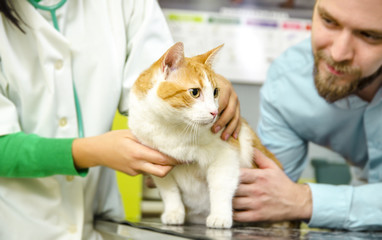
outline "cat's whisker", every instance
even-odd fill
[[[194,145],[198,145],[198,143],[199,135],[198,137],[199,131],[199,126],[198,124],[194,122],[193,125],[193,134],[192,138],[193,136],[193,141]]]
[[[189,125],[188,129],[189,131],[187,132],[188,136],[187,139],[188,137],[191,141],[190,140],[190,145],[195,145],[195,136],[194,131],[195,133],[195,128],[194,124],[196,124],[192,122],[192,123],[189,124],[188,127]]]
[[[192,131],[192,124],[186,124],[186,125],[185,129],[184,127],[181,133],[181,137],[184,138],[182,137],[187,137]]]
[[[190,135],[191,133],[191,144],[195,145],[196,143],[195,135],[196,135],[195,123],[193,121],[191,130]]]

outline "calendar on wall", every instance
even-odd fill
[[[235,9],[223,9],[219,12],[207,12],[171,9],[163,9],[166,18],[175,41],[180,41],[184,43],[186,56],[192,56],[203,53],[224,43],[224,46],[219,53],[214,64],[214,68],[217,73],[221,74],[233,82],[260,84],[265,80],[267,71],[272,61],[291,45],[293,45],[310,36],[311,21],[307,19],[302,19],[290,18],[287,14],[263,11],[247,11]]]

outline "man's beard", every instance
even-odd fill
[[[326,56],[322,50],[317,52],[314,56],[315,60],[314,79],[315,85],[319,95],[329,102],[331,103],[348,96],[364,88],[373,82],[376,78],[382,74],[382,66],[373,74],[365,78],[361,78],[363,72],[357,67],[353,67],[347,62],[336,62],[328,56]],[[351,80],[350,78],[346,83],[337,84],[342,78],[330,73],[324,74],[319,72],[318,67],[319,62],[322,61],[335,69],[345,75],[354,76]]]

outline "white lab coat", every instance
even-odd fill
[[[37,134],[44,137],[71,138],[78,136],[76,113],[73,94],[73,81],[74,79],[82,110],[85,136],[99,135],[109,130],[117,107],[123,112],[127,111],[127,97],[129,88],[142,70],[148,67],[167,50],[172,43],[172,38],[156,0],[69,0],[57,13],[60,29],[60,33],[54,29],[49,13],[36,10],[27,0],[14,1],[27,26],[23,26],[25,34],[19,31],[1,15],[0,22],[0,136],[20,131]],[[0,178],[0,239],[37,239],[41,240],[78,239],[100,239],[99,234],[93,230],[92,222],[95,215],[102,215],[108,218],[119,219],[123,218],[123,211],[116,183],[114,171],[99,167],[91,169],[86,178],[78,177],[56,176],[43,178],[25,179]]]

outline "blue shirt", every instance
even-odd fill
[[[258,134],[264,145],[270,149],[283,164],[286,173],[292,180],[297,181],[307,163],[307,147],[310,142],[326,147],[340,154],[353,166],[357,169],[357,181],[364,184],[358,186],[352,185],[345,185],[337,186],[325,184],[310,184],[313,200],[313,213],[309,223],[310,227],[338,228],[356,230],[369,230],[382,229],[382,89],[381,87],[370,104],[354,94],[331,104],[318,95],[314,84],[313,75],[314,62],[310,38],[284,52],[270,67],[266,81],[261,90],[260,120],[258,126]]]

